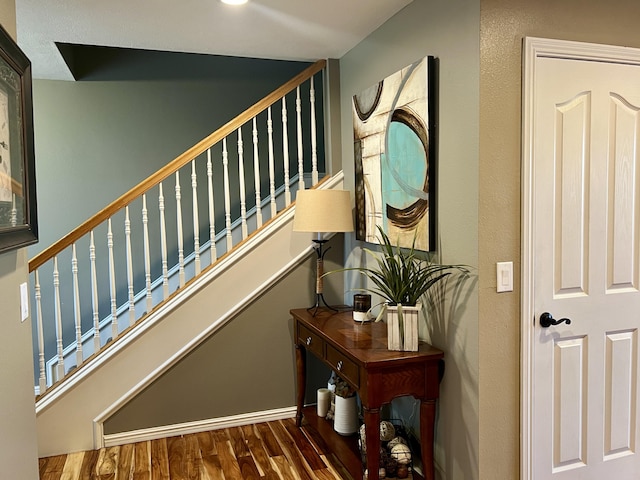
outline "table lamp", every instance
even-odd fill
[[[350,198],[349,192],[344,190],[326,190],[311,189],[297,191],[293,228],[294,232],[309,232],[316,233],[317,237],[312,240],[317,255],[316,268],[316,296],[315,305],[309,307],[309,311],[314,310],[313,315],[315,316],[321,302],[329,309],[336,311],[338,310],[328,305],[323,296],[323,257],[329,249],[323,250],[323,246],[328,240],[323,238],[322,233],[350,232],[354,230]]]

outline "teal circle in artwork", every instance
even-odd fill
[[[420,140],[412,129],[404,123],[391,121],[388,132],[389,138],[388,144],[389,152],[387,156],[390,168],[395,170],[403,180],[402,184],[389,172],[383,175],[383,189],[386,203],[400,209],[407,208],[417,200],[414,190],[422,191],[427,173],[427,163],[426,154]]]
[[[429,178],[428,140],[426,129],[418,117],[406,109],[399,109],[393,112],[386,133],[386,152],[382,156],[381,168],[382,198],[383,202],[386,206],[386,216],[395,225],[402,228],[412,228],[423,218],[428,208]]]

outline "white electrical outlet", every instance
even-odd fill
[[[21,283],[20,286],[20,291],[21,313],[21,321],[24,322],[29,316],[29,309],[28,290],[27,283]]]
[[[497,280],[497,292],[508,292],[513,291],[513,262],[498,262],[496,270]]]

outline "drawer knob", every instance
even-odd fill
[[[338,371],[342,371],[341,370],[343,366],[343,361],[341,360],[339,361],[338,361],[336,366]]]
[[[306,340],[306,344],[307,346],[311,345],[312,339],[312,337],[310,336],[309,337],[308,336]]]

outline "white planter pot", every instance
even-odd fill
[[[334,425],[334,430],[341,435],[351,435],[358,431],[359,427],[358,414],[357,409],[356,396],[346,398],[336,395],[335,398]]]
[[[418,351],[418,321],[421,308],[421,303],[414,306],[386,306],[388,346],[388,350],[411,351]]]

